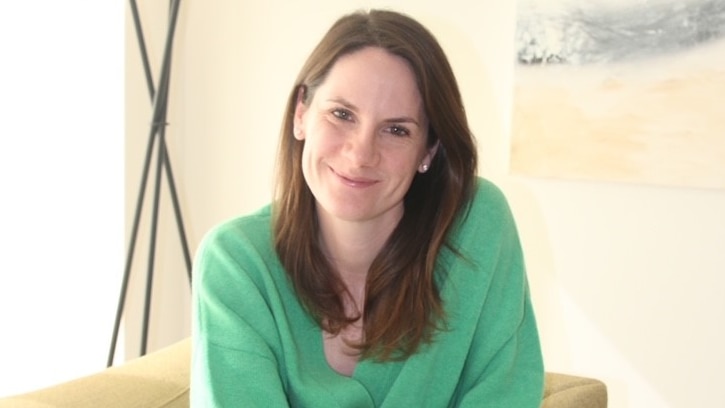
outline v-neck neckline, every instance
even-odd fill
[[[344,379],[354,380],[357,381],[357,375],[360,366],[365,364],[367,360],[361,359],[356,362],[354,370],[350,376],[341,373],[337,371],[330,365],[325,353],[324,342],[325,332],[319,326],[315,325],[313,329],[316,339],[314,342],[314,360],[319,369],[327,374]]]
[[[345,400],[353,399],[357,401],[368,398],[372,408],[383,401],[376,401],[376,397],[385,399],[386,389],[392,382],[390,376],[397,376],[401,369],[403,363],[394,361],[381,363],[370,359],[360,359],[356,364],[355,368],[350,376],[339,373],[331,367],[325,355],[324,348],[324,333],[320,327],[315,324],[311,331],[315,339],[310,358],[320,379],[332,394],[340,396]],[[341,396],[348,393],[360,394],[355,396],[349,395]],[[358,404],[348,406],[362,406]]]

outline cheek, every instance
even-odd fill
[[[302,170],[305,178],[309,181],[311,176],[314,174],[314,169],[325,157],[329,155],[330,148],[328,143],[318,127],[311,126],[306,129],[304,144],[301,159]]]
[[[314,139],[310,138],[306,138],[302,152],[301,162],[304,175],[307,177],[311,167],[316,160],[316,156],[318,156],[316,146]]]
[[[336,137],[336,131],[330,124],[323,121],[319,121],[310,125],[307,129],[305,144],[305,150],[308,155],[315,157],[324,156],[334,151],[338,148],[337,144],[341,141],[341,137]]]

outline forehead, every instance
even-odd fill
[[[360,50],[342,56],[334,63],[320,87],[319,91],[325,94],[341,94],[336,96],[344,97],[355,103],[356,100],[380,104],[397,105],[401,108],[418,111],[422,109],[422,99],[418,88],[417,79],[407,60],[378,47],[367,47]]]

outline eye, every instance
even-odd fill
[[[352,116],[351,112],[345,109],[337,108],[332,111],[332,114],[336,117],[343,120],[348,121],[352,120]]]
[[[406,136],[410,135],[410,131],[406,128],[401,126],[394,125],[388,128],[388,129],[391,134],[398,136]]]

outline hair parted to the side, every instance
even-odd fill
[[[366,47],[380,47],[406,60],[415,74],[429,124],[428,145],[440,144],[427,173],[416,175],[404,200],[404,215],[368,272],[365,298],[362,343],[357,345],[362,357],[383,360],[405,358],[433,339],[436,330],[443,327],[445,317],[435,278],[436,259],[456,218],[465,207],[474,189],[477,160],[475,143],[469,128],[457,83],[446,56],[434,36],[417,21],[403,14],[391,11],[371,10],[346,15],[336,21],[313,51],[301,70],[289,97],[284,118],[277,162],[276,201],[274,205],[274,228],[275,248],[302,302],[322,327],[332,333],[337,333],[359,316],[345,316],[342,297],[346,289],[323,255],[319,244],[315,200],[304,179],[301,168],[301,159],[304,143],[293,137],[293,119],[298,97],[302,91],[304,103],[309,104],[335,62],[341,57]]]

